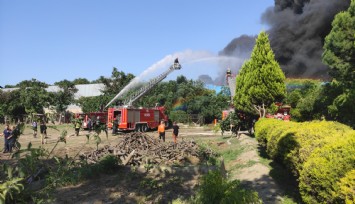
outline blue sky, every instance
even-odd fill
[[[7,84],[14,85],[21,81],[33,78],[50,84],[65,79],[72,80],[79,77],[94,80],[102,76],[110,77],[113,67],[117,67],[121,71],[138,75],[142,72],[167,55],[188,50],[193,51],[205,51],[217,54],[221,50],[234,38],[244,34],[254,35],[267,28],[260,20],[261,15],[266,9],[274,4],[274,0],[225,0],[221,1],[211,0],[153,0],[147,1],[129,0],[107,0],[103,1],[85,0],[21,0],[0,0],[0,85],[3,86]],[[193,78],[193,67],[190,66],[183,74]],[[195,75],[205,74],[199,70],[195,70]],[[210,70],[201,70],[206,72]]]

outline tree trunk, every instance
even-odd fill
[[[62,113],[60,113],[58,122],[59,122],[60,125],[62,121]]]
[[[265,108],[265,104],[263,102],[262,106],[263,116],[263,118],[265,118],[266,112]]]
[[[260,118],[264,118],[266,114],[265,104],[263,103],[261,106],[257,105],[253,105],[253,106],[257,111],[259,114],[259,115]]]
[[[259,114],[260,119],[262,116],[261,107],[256,105],[253,105],[253,106],[257,111]]]

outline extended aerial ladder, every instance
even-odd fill
[[[124,99],[123,105],[126,106],[130,106],[141,97],[150,90],[156,85],[163,80],[172,72],[175,70],[179,70],[181,69],[181,65],[179,63],[178,58],[176,58],[173,65],[172,65],[164,72],[158,76],[150,80],[148,83],[132,94],[125,100]],[[107,107],[118,98],[118,94],[105,106]]]

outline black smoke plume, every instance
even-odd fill
[[[337,13],[348,8],[350,4],[350,0],[275,0],[275,7],[267,10],[262,17],[263,21],[272,27],[268,30],[271,46],[275,54],[276,59],[288,77],[303,77],[328,78],[327,71],[328,67],[322,63],[321,58],[323,51],[323,45],[325,36],[331,31],[331,23]]]
[[[205,84],[214,84],[213,80],[212,80],[211,76],[204,74],[205,75],[200,75],[198,78],[198,80],[203,82]]]
[[[328,78],[328,67],[322,63],[321,58],[323,51],[323,45],[325,36],[331,31],[331,24],[336,14],[348,8],[350,4],[350,0],[275,0],[275,6],[266,10],[262,17],[262,22],[268,24],[271,28],[267,31],[269,34],[270,42],[276,58],[287,77],[308,78]],[[233,39],[220,53],[220,55],[238,56],[239,55],[243,57],[249,55],[255,42],[255,37],[242,35],[241,37]]]
[[[226,83],[226,72],[229,67],[231,69],[233,74],[237,74],[238,70],[239,70],[246,59],[250,58],[250,55],[255,44],[255,42],[256,36],[243,35],[241,36],[233,39],[223,50],[219,52],[219,56],[234,56],[238,58],[232,61],[234,62],[222,61],[221,60],[220,65],[221,69],[220,69],[217,77],[213,80],[213,84],[216,85],[225,85]]]

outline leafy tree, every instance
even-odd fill
[[[107,103],[107,101],[111,100],[112,99],[108,97],[110,96],[105,95],[107,96],[101,96],[85,97],[81,97],[77,100],[76,101],[77,104],[81,106],[83,112],[85,113],[92,112],[96,112],[100,111],[102,106]]]
[[[53,103],[53,104],[55,107],[56,112],[60,114],[59,121],[57,122],[61,123],[62,114],[64,113],[69,105],[74,102],[74,95],[77,91],[73,82],[66,80],[61,80],[63,81],[56,82],[55,85],[56,85],[60,88],[57,92],[53,93],[54,98]]]
[[[0,90],[0,116],[4,117],[7,122],[9,117],[13,119],[26,114],[25,109],[20,100],[20,90],[17,90],[6,92]]]
[[[44,112],[43,108],[45,107],[49,107],[50,103],[50,98],[48,92],[44,89],[48,87],[46,83],[38,81],[39,80],[33,79],[31,80],[27,80],[23,81],[16,85],[20,88],[20,100],[25,109],[26,113],[29,114],[38,113],[42,113]]]
[[[117,71],[119,70],[115,67],[113,67],[113,70],[110,78],[106,78],[102,76],[97,80],[97,82],[104,83],[106,88],[103,90],[105,95],[110,95],[114,96],[115,95],[127,85],[134,77],[134,75],[129,73],[130,74],[127,74],[122,71]]]
[[[75,85],[82,84],[90,84],[90,81],[88,79],[84,78],[76,78],[78,79],[74,79],[73,82]]]
[[[239,74],[236,78],[236,91],[234,99],[234,104],[236,109],[251,114],[257,111],[260,117],[265,117],[266,108],[267,108],[276,101],[281,101],[285,96],[286,92],[285,81],[285,76],[276,60],[275,59],[274,54],[271,48],[267,33],[261,32],[256,40],[256,43],[252,52],[250,60],[246,61],[243,65]]]
[[[330,115],[337,120],[353,126],[355,128],[355,108],[354,104],[355,98],[355,48],[354,44],[355,40],[355,0],[352,0],[349,9],[336,15],[332,24],[332,30],[325,39],[324,50],[325,50],[322,56],[322,61],[330,67],[330,75],[334,78],[331,85],[336,89],[342,88],[339,94],[334,99],[332,103],[328,108]]]
[[[160,83],[146,95],[136,102],[138,106],[150,107],[154,107],[158,103],[164,106],[168,115],[172,114],[172,118],[179,118],[175,115],[178,113],[174,111],[174,104],[182,104],[184,108],[178,112],[179,115],[184,115],[180,112],[185,112],[185,114],[197,114],[202,115],[207,123],[212,122],[216,118],[220,118],[223,109],[225,109],[228,105],[229,96],[222,93],[221,94],[217,94],[213,91],[206,89],[201,81],[187,80],[185,76],[178,76],[176,81],[172,80],[165,82]]]

